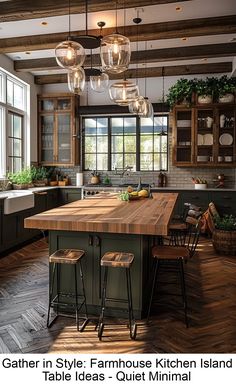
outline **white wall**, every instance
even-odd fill
[[[34,77],[30,73],[16,72],[14,69],[13,61],[6,56],[0,53],[0,67],[4,68],[4,69],[17,77],[30,85],[30,132],[31,136],[30,145],[30,152],[31,150],[30,159],[32,161],[37,161],[37,153],[38,155],[37,148],[37,94],[41,94],[41,87],[34,84]]]
[[[109,105],[114,104],[109,97],[108,91],[101,93],[97,93],[91,90],[89,85],[88,87],[86,82],[85,90],[81,96],[81,105]],[[146,91],[147,96],[151,101],[153,103],[157,103],[161,101],[162,97],[162,87],[163,81],[161,77],[154,78],[146,78]],[[69,92],[67,84],[50,84],[42,86],[42,93],[50,93]],[[168,92],[168,89],[174,84],[175,84],[177,80],[181,78],[181,76],[173,76],[164,78],[165,96]],[[210,74],[208,75],[197,75],[183,76],[183,78],[190,79],[195,78],[217,77],[221,77],[223,74]],[[144,96],[145,90],[145,79],[138,79],[139,90],[141,95]],[[115,82],[115,79],[109,82],[111,84]],[[88,89],[88,94],[86,93]]]

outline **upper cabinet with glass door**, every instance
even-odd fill
[[[78,97],[68,94],[63,94],[63,96],[58,96],[47,95],[39,96],[38,104],[39,106],[39,150],[40,162],[42,165],[71,166],[77,164],[79,156],[79,151],[77,134],[78,128],[77,123],[78,119],[76,113],[79,103]]]
[[[235,116],[236,110],[235,105],[229,104],[204,104],[198,105],[190,109],[178,108],[174,109],[173,138],[173,164],[177,166],[205,166],[210,167],[221,166],[225,167],[230,166],[235,166],[236,162],[236,139]],[[188,116],[190,121],[185,123],[183,119],[183,115]]]

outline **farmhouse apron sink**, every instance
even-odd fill
[[[26,190],[13,190],[11,191],[6,191],[3,193],[7,195],[7,198],[4,199],[4,214],[11,214],[16,212],[34,207],[34,194]]]

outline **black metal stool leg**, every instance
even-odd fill
[[[157,273],[159,266],[159,262],[158,260],[154,260],[156,261],[154,272],[154,274],[152,286],[150,299],[149,304],[147,316],[147,324],[149,321],[150,313],[151,309],[151,305],[152,305],[153,298],[156,282],[157,277]]]
[[[75,306],[76,320],[77,330],[79,330],[79,323],[78,306],[78,299],[77,282],[77,268],[75,263],[74,268],[74,281],[75,287],[74,285],[75,297]]]
[[[57,281],[57,315],[58,317],[59,310],[60,294],[60,284],[61,268],[61,264],[59,263],[56,264]]]
[[[184,262],[180,261],[179,262],[180,277],[181,283],[182,296],[183,298],[184,308],[185,322],[187,329],[189,326],[189,324],[187,312],[187,301],[186,288],[185,281],[184,270],[183,263]]]
[[[49,328],[55,320],[58,317],[56,316],[50,323],[50,312],[52,299],[53,293],[54,282],[55,278],[56,265],[54,262],[53,266],[52,275],[52,280],[49,292],[49,303],[48,308],[47,323],[47,327]]]
[[[130,333],[130,337],[131,339],[135,339],[136,337],[137,329],[137,325],[135,321],[133,311],[132,292],[131,280],[130,269],[126,269],[127,285],[128,306],[129,312]]]
[[[85,317],[83,322],[80,326],[79,323],[79,315],[78,318],[78,325],[79,325],[78,329],[81,333],[82,332],[89,321],[88,316],[87,309],[86,296],[84,283],[83,272],[82,265],[83,264],[79,263],[80,271],[80,275],[82,287],[83,295],[83,301],[81,305],[81,308],[84,304],[85,310]]]
[[[106,297],[107,278],[108,274],[108,267],[105,267],[104,277],[103,284],[102,298],[101,305],[101,311],[98,324],[98,335],[100,341],[101,339],[104,327],[104,323],[103,322],[105,309]]]

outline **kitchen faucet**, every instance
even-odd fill
[[[123,170],[118,169],[120,168],[115,168],[115,174],[117,175],[119,174],[121,178],[123,178],[125,173],[127,172],[131,172],[131,171],[133,168],[133,166],[131,166],[127,165]]]

